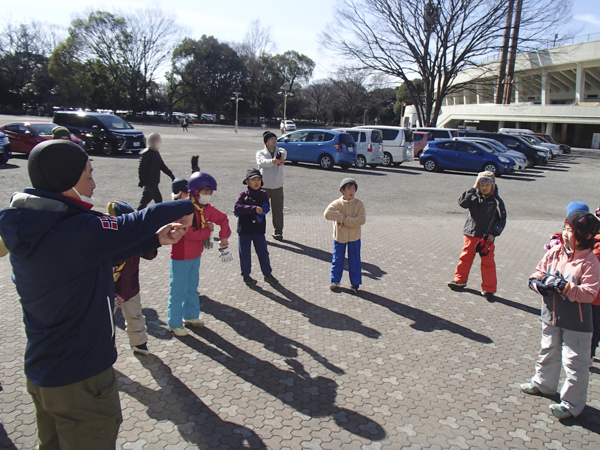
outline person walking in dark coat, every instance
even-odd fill
[[[166,165],[162,159],[159,150],[162,141],[159,133],[152,133],[148,138],[148,148],[142,151],[139,166],[139,187],[143,188],[142,197],[138,207],[138,211],[144,208],[153,200],[157,204],[162,202],[162,196],[159,189],[160,177],[160,171],[164,172],[173,181],[175,177],[170,169]]]

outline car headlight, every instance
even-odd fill
[[[8,138],[5,136],[1,137],[0,138],[0,145],[4,145],[8,143]]]
[[[502,157],[499,157],[499,160],[504,163],[510,163],[510,160],[506,158]]]
[[[547,153],[546,152],[538,151],[537,154],[541,156],[546,157],[547,155]]]

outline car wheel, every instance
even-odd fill
[[[430,158],[426,160],[425,160],[423,165],[426,171],[431,172],[437,171],[438,170],[438,166],[436,161],[434,159]]]
[[[529,168],[533,168],[535,165],[535,159],[532,157],[527,157],[527,163],[526,167]]]
[[[355,164],[357,168],[365,168],[367,164],[366,159],[364,156],[360,155],[358,155]]]
[[[393,159],[391,154],[387,152],[384,152],[382,163],[383,166],[388,167],[393,163]]]
[[[378,164],[371,164],[370,166],[371,168],[375,169],[380,165]]]
[[[493,163],[485,163],[482,170],[492,172],[495,176],[499,176],[499,170],[497,165]]]
[[[108,141],[103,142],[102,151],[105,155],[113,155],[115,152],[115,145]]]
[[[334,162],[332,157],[328,154],[325,154],[320,156],[319,160],[319,164],[321,168],[326,170],[330,170],[333,168]]]

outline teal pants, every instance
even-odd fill
[[[175,260],[171,259],[170,274],[170,292],[168,302],[168,325],[171,329],[183,326],[183,320],[198,319],[200,311],[199,296],[198,292],[200,261],[201,257],[191,260]]]

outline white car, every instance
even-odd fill
[[[282,133],[287,132],[294,131],[298,130],[295,124],[292,120],[282,120],[280,124],[280,129]]]
[[[414,160],[412,136],[412,132],[409,128],[394,126],[388,126],[380,125],[378,126],[359,126],[354,129],[374,129],[382,132],[383,146],[383,157],[382,166],[400,165],[404,162],[409,162]]]
[[[382,133],[380,130],[372,129],[364,129],[352,128],[344,129],[341,128],[333,130],[345,132],[351,135],[356,143],[357,155],[356,163],[355,164],[357,168],[364,168],[368,165],[373,168],[375,168],[383,163],[383,156]]]
[[[557,156],[561,156],[563,153],[562,149],[560,145],[547,142],[540,138],[536,136],[527,134],[521,134],[520,137],[521,137],[535,146],[543,147],[549,150],[552,157],[553,158]]]

